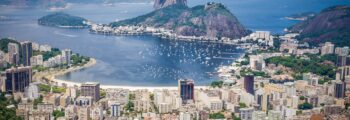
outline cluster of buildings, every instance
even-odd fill
[[[162,38],[180,40],[206,40],[211,41],[211,40],[216,41],[220,40],[216,37],[213,38],[204,36],[188,36],[178,35],[172,30],[167,29],[163,28],[158,28],[146,26],[129,26],[131,25],[124,26],[112,27],[108,25],[92,24],[91,27],[90,31],[94,33],[104,34],[121,35],[139,35],[146,34],[150,35],[159,36]],[[232,39],[224,37],[220,39],[223,41],[230,42],[231,42]]]
[[[45,67],[54,67],[60,65],[65,64],[69,66],[71,65],[71,50],[69,49],[65,49],[60,52],[62,53],[58,55],[50,58],[46,61],[43,62],[43,64],[39,64],[39,65],[43,65]]]
[[[41,66],[41,65],[45,67],[53,67],[57,65],[64,64],[70,65],[71,63],[71,59],[70,61],[71,55],[71,50],[69,49],[65,49],[61,51],[63,53],[60,55],[58,55],[49,59],[44,61],[44,58],[42,54],[39,54],[35,56],[33,56],[33,51],[44,52],[50,52],[51,50],[51,46],[47,45],[40,45],[36,43],[33,43],[29,41],[23,41],[25,42],[15,43],[11,43],[11,41],[8,45],[8,53],[6,53],[2,51],[0,51],[0,65],[4,67],[6,67],[7,63],[17,66]]]
[[[133,90],[118,88],[101,89],[100,84],[95,82],[89,82],[76,86],[69,86],[65,84],[60,85],[52,84],[50,92],[46,93],[40,92],[39,85],[44,83],[32,83],[32,70],[31,65],[7,69],[0,77],[1,90],[6,91],[21,99],[16,111],[16,114],[26,119],[35,119],[46,120],[51,119],[68,120],[100,120],[104,119],[117,120],[146,119],[144,120],[160,120],[164,119],[169,120],[201,120],[216,119],[212,118],[213,114],[221,114],[225,117],[217,119],[224,119],[238,117],[243,120],[306,120],[311,119],[348,120],[350,117],[350,113],[347,109],[350,103],[350,64],[349,47],[335,47],[335,45],[329,42],[324,43],[318,47],[311,47],[307,44],[298,42],[295,38],[296,34],[287,34],[278,38],[281,39],[281,46],[277,50],[266,53],[249,54],[247,58],[242,58],[232,65],[221,67],[219,76],[223,81],[222,86],[218,87],[211,87],[197,88],[193,79],[179,79],[177,90],[167,89],[157,89],[153,90],[145,89]],[[323,84],[320,84],[325,77],[311,73],[302,73],[302,80],[296,80],[291,74],[293,71],[289,68],[281,65],[267,64],[266,59],[278,56],[289,56],[293,55],[302,56],[306,54],[314,54],[323,56],[333,54],[337,55],[336,64],[336,75],[335,79]],[[9,44],[9,57],[13,64],[21,63],[23,64],[39,65],[49,61],[53,64],[62,63],[70,63],[71,50],[63,50],[61,54],[46,61],[40,60],[44,57],[39,55],[34,57],[26,51],[32,51],[30,43],[22,43],[21,46],[26,52],[19,52],[19,47],[14,44]],[[274,38],[266,31],[257,31],[237,42],[247,41],[251,42],[250,46],[257,50],[267,50],[267,48],[273,47]],[[108,26],[92,25],[92,30],[96,32],[101,31],[121,33],[124,34],[134,30],[144,32],[158,32],[161,30],[149,28],[128,26],[113,28],[108,28]],[[53,111],[64,111],[64,115],[54,119]],[[64,88],[65,92],[54,92],[52,87],[58,86]],[[18,61],[17,53],[26,58],[31,57],[28,61]],[[42,98],[42,103],[34,105],[32,101]],[[250,70],[251,72],[242,75],[241,70]],[[0,60],[6,54],[0,51]],[[267,76],[257,76],[256,73],[263,73]],[[247,61],[246,66],[239,63],[243,61]],[[40,47],[36,47],[35,50],[40,50]]]

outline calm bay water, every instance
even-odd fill
[[[69,48],[78,53],[96,58],[98,62],[95,66],[60,77],[62,79],[66,79],[79,82],[90,81],[95,81],[110,85],[151,86],[169,86],[176,85],[179,78],[191,78],[195,80],[196,84],[205,85],[218,78],[208,74],[214,72],[216,68],[222,65],[227,65],[233,62],[244,51],[235,48],[235,46],[198,42],[173,41],[160,39],[152,36],[107,36],[90,34],[87,29],[65,29],[41,26],[37,25],[37,19],[51,12],[49,10],[37,8],[15,8],[2,6],[0,9],[0,16],[7,16],[11,18],[11,21],[0,21],[0,37],[11,37],[21,41],[28,40],[34,41],[43,44],[48,44],[62,49]],[[324,8],[332,5],[345,4],[350,4],[348,0],[286,0],[214,0],[224,4],[234,13],[244,26],[253,30],[269,30],[275,33],[282,33],[283,29],[296,23],[296,21],[292,21],[284,20],[283,17],[292,14],[311,11],[317,12]],[[114,21],[133,17],[147,13],[153,10],[151,3],[122,3],[110,6],[99,4],[74,4],[62,11],[67,13],[84,17],[97,23],[108,23]],[[208,0],[189,0],[189,6],[207,3]]]

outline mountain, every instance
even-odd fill
[[[154,3],[154,8],[157,9],[164,8],[168,6],[175,5],[183,6],[187,6],[187,0],[155,0]]]
[[[289,29],[290,32],[296,32],[300,33],[300,36],[298,37],[301,41],[310,43],[312,45],[318,45],[316,44],[327,42],[327,41],[332,42],[336,44],[336,46],[350,46],[350,42],[347,40],[350,40],[350,6],[332,6],[334,7],[330,7],[323,10],[319,13],[305,21],[299,23],[295,25],[290,28]]]
[[[159,27],[171,30],[173,30],[176,34],[186,36],[204,36],[212,38],[217,37],[239,38],[248,34],[249,33],[239,22],[235,16],[223,5],[219,3],[208,3],[205,5],[201,5],[190,8],[181,4],[175,4],[159,9],[147,14],[133,18],[111,23],[110,26],[115,27],[129,25],[147,26],[154,27]]]
[[[58,12],[56,13],[50,14],[40,18],[39,20],[38,18],[38,24],[48,26],[65,27],[85,27],[88,25],[84,22],[87,22],[87,20],[81,17],[73,16],[62,12]]]

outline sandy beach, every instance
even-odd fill
[[[82,66],[78,66],[69,68],[69,69],[50,71],[46,73],[43,74],[45,74],[43,77],[51,82],[54,82],[56,85],[61,86],[80,86],[81,84],[81,83],[64,80],[58,79],[57,80],[56,76],[62,75],[79,70],[90,67],[94,66],[96,63],[96,59],[92,58],[91,58],[89,62],[86,64]],[[176,86],[127,86],[109,85],[105,85],[101,84],[100,87],[103,89],[109,89],[114,88],[114,89],[118,88],[123,89],[135,90],[146,89],[151,91],[156,90],[165,89],[172,90],[176,90],[179,88]],[[209,86],[195,86],[195,89],[205,89],[209,88]]]

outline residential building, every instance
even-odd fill
[[[249,56],[250,64],[250,68],[253,70],[258,70],[260,71],[264,69],[265,67],[265,62],[263,56],[259,55],[251,55]]]
[[[20,92],[24,92],[26,87],[28,87],[30,82],[32,81],[32,69],[29,65],[28,67],[20,67],[7,69],[5,72],[6,76],[5,84],[6,92],[11,93]]]
[[[79,107],[78,110],[79,108],[78,113],[78,119],[81,120],[89,120],[90,118],[90,107],[89,106],[85,106],[83,107]]]
[[[112,104],[111,107],[111,117],[118,117],[122,114],[120,114],[121,110],[120,104],[118,103],[114,103],[116,104]]]
[[[279,111],[271,110],[269,111],[268,112],[268,120],[282,120],[281,116],[281,112]]]
[[[335,50],[335,54],[336,54],[340,56],[345,56],[349,55],[349,47],[347,46],[343,47],[336,47]]]
[[[92,97],[94,101],[98,101],[100,98],[100,84],[95,82],[87,82],[81,85],[81,96],[90,96]]]
[[[32,66],[41,65],[43,65],[44,60],[43,62],[43,56],[42,55],[38,55],[36,56],[32,56],[30,61]]]
[[[188,112],[180,112],[179,116],[179,120],[192,120],[193,119],[190,113]]]
[[[267,117],[266,112],[260,111],[254,111],[252,115],[252,120],[267,120]]]
[[[239,109],[240,113],[240,118],[243,120],[253,120],[253,118],[252,117],[254,116],[252,116],[254,111],[254,108],[241,108]]]
[[[334,83],[334,97],[337,98],[344,98],[345,96],[346,88],[346,84],[343,82],[339,80],[336,80]]]
[[[334,53],[334,44],[333,44],[330,42],[326,42],[321,48],[321,55],[332,54]]]
[[[179,93],[183,103],[187,103],[187,102],[195,100],[194,99],[194,81],[189,79],[180,79],[178,82],[178,87]]]
[[[244,76],[244,90],[246,90],[246,92],[251,94],[254,95],[254,76],[251,74],[246,74],[248,75]]]
[[[32,45],[32,43],[28,41],[23,42],[19,43],[21,44],[21,54],[22,64],[25,66],[31,66],[31,64],[30,60],[33,54]]]
[[[39,98],[39,90],[37,85],[33,83],[30,83],[28,87],[25,88],[25,95],[29,100],[33,100]]]
[[[65,49],[63,50],[62,51],[62,56],[64,60],[64,64],[65,63],[68,65],[72,64],[71,63],[71,50],[69,49]]]
[[[20,60],[19,45],[16,43],[9,43],[8,46],[8,56],[9,54],[8,59],[10,60],[8,60],[10,64],[19,65]]]

